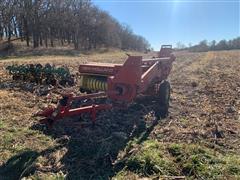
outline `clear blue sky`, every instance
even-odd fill
[[[175,1],[171,0],[92,0],[95,5],[108,12],[121,23],[128,24],[134,32],[145,37],[150,43],[155,50],[159,50],[160,44],[171,44],[175,45],[179,41],[187,45],[190,43],[195,44],[204,39],[209,41],[213,40],[230,39],[240,36],[240,0],[179,0]]]

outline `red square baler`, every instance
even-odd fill
[[[142,56],[129,56],[123,64],[93,63],[83,64],[79,66],[79,74],[80,90],[81,94],[77,96],[72,93],[62,94],[62,98],[56,107],[49,107],[37,113],[36,116],[42,116],[45,118],[41,122],[46,124],[51,127],[54,122],[67,116],[79,115],[83,113],[90,113],[94,123],[95,121],[97,111],[109,109],[113,107],[125,108],[140,96],[149,96],[155,98],[159,104],[159,115],[164,116],[168,115],[168,110],[170,94],[170,83],[166,80],[172,68],[172,64],[176,57],[172,53],[172,45],[163,45],[157,56],[150,59],[143,59]],[[94,100],[101,97],[106,99],[105,103],[98,103]],[[71,105],[76,101],[80,102],[78,107]],[[91,100],[86,106],[86,103],[82,103]]]

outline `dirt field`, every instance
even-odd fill
[[[140,106],[134,103],[128,110],[115,110],[101,113],[98,117],[96,126],[93,128],[87,118],[80,120],[78,118],[66,119],[58,123],[54,129],[49,131],[43,126],[39,124],[36,118],[31,117],[32,113],[51,102],[48,98],[31,92],[35,87],[18,82],[13,82],[3,69],[9,64],[16,63],[39,62],[43,63],[50,62],[57,64],[66,64],[71,67],[71,71],[76,71],[79,64],[89,61],[108,62],[123,62],[126,56],[123,52],[103,53],[95,55],[43,56],[11,57],[0,60],[0,179],[17,179],[22,176],[31,179],[107,179],[111,178],[116,179],[172,179],[176,178],[185,179],[240,179],[240,69],[240,51],[221,51],[217,52],[196,53],[176,52],[177,59],[169,79],[171,83],[171,104],[169,118],[157,120],[147,105]],[[77,92],[77,87],[72,89]],[[58,96],[53,93],[53,97]]]

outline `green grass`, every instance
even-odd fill
[[[5,128],[6,126],[4,123],[4,121],[0,119],[0,130]]]
[[[30,149],[35,150],[42,150],[53,145],[53,141],[49,136],[45,135],[41,132],[33,130],[27,127],[23,128],[20,128],[16,126],[11,125],[8,123],[2,120],[0,120],[0,157],[1,161],[5,161],[9,158],[17,154]]]
[[[66,175],[64,175],[60,170],[60,172],[53,174],[55,173],[46,174],[39,176],[36,175],[29,177],[33,180],[44,180],[42,179],[47,180],[65,180]]]
[[[22,176],[31,172],[40,155],[40,153],[45,149],[51,148],[54,144],[54,141],[50,137],[45,135],[38,131],[30,129],[26,127],[24,128],[20,128],[12,126],[8,126],[7,127],[5,123],[5,128],[1,130],[0,139],[0,157],[1,161],[6,161],[0,168],[0,179],[4,178],[5,179],[16,179],[25,176]],[[54,180],[58,180],[65,179],[57,173],[46,178],[39,178],[41,179],[45,179],[49,178]]]
[[[171,144],[168,148],[169,153],[176,159],[174,160],[182,170],[182,173],[187,176],[201,177],[208,178],[213,178],[220,176],[239,176],[240,174],[240,157],[239,155],[229,154],[223,154],[207,148],[203,146],[191,144],[192,145],[184,144]]]
[[[37,152],[29,150],[30,151],[25,151],[14,156],[9,159],[0,169],[0,179],[8,180],[13,179],[21,179],[21,177],[28,172],[29,173],[34,167],[34,163],[36,159],[39,155]]]
[[[124,169],[116,174],[115,179],[125,179],[123,178],[135,179],[137,175],[141,177],[170,176],[185,176],[191,179],[207,179],[226,178],[230,177],[240,179],[240,155],[228,153],[224,154],[208,148],[204,146],[196,144],[183,144],[185,143],[178,144],[174,143],[170,144],[161,143],[153,140],[147,140],[141,145],[139,150],[132,154],[130,156],[126,161]]]
[[[127,161],[126,165],[129,170],[143,175],[161,174],[168,175],[174,175],[178,174],[177,170],[174,166],[174,163],[164,155],[164,147],[160,144],[153,140],[148,140],[150,141],[145,142],[140,150],[135,155],[130,157]]]

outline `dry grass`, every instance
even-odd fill
[[[215,159],[219,159],[225,162],[213,165],[208,162],[194,173],[188,176],[192,178],[214,178],[214,175],[219,175],[219,171],[224,172],[224,177],[231,175],[239,175],[239,162],[235,162],[236,167],[230,162],[239,157],[240,139],[240,73],[239,69],[240,65],[240,51],[222,51],[218,52],[196,53],[179,52],[176,54],[177,58],[170,76],[172,87],[171,107],[169,117],[160,121],[148,135],[145,143],[139,145],[137,140],[130,141],[120,148],[116,148],[115,142],[101,135],[108,131],[108,115],[104,116],[106,121],[106,128],[93,130],[89,128],[84,129],[70,126],[71,130],[79,132],[73,137],[64,138],[70,134],[61,127],[57,131],[50,133],[41,128],[35,128],[39,123],[30,115],[48,102],[47,97],[40,97],[19,88],[0,88],[0,165],[21,152],[32,150],[40,153],[32,175],[28,173],[30,179],[62,179],[66,176],[70,178],[91,177],[91,173],[99,176],[94,176],[100,178],[113,177],[115,172],[114,167],[96,166],[95,157],[101,158],[115,146],[115,153],[119,153],[119,161],[125,157],[130,157],[125,161],[124,168],[114,177],[118,179],[137,179],[145,177],[161,177],[165,175],[186,175],[181,170],[185,164],[191,168],[193,164],[185,155],[193,155],[189,151],[196,148],[205,149],[208,155]],[[35,56],[30,55],[17,57],[11,56],[0,61],[0,83],[11,81],[4,70],[5,65],[16,63],[43,63],[66,64],[75,72],[79,64],[89,61],[102,62],[123,62],[126,57],[126,52],[114,51],[87,55],[79,54],[62,56],[56,55],[49,55]],[[176,150],[179,144],[184,159],[178,163],[173,156],[169,153],[168,148]],[[98,138],[101,148],[96,152],[91,149],[91,156],[83,156],[82,154],[89,150],[88,145],[92,146],[97,143],[88,139]],[[136,117],[129,111],[122,117],[111,116],[120,118],[119,124],[132,121]],[[154,171],[148,166],[141,164],[150,159],[150,167],[160,166],[161,172]],[[129,168],[129,163],[138,163],[139,167]],[[150,153],[147,148],[150,144],[155,153]],[[174,165],[175,169],[168,169],[169,163]],[[213,166],[220,166],[214,171],[209,171]],[[93,169],[86,169],[82,167],[93,167]],[[125,130],[121,125],[120,132]],[[206,170],[213,173],[205,174]],[[87,141],[84,145],[83,137]],[[133,54],[140,54],[131,52]]]

